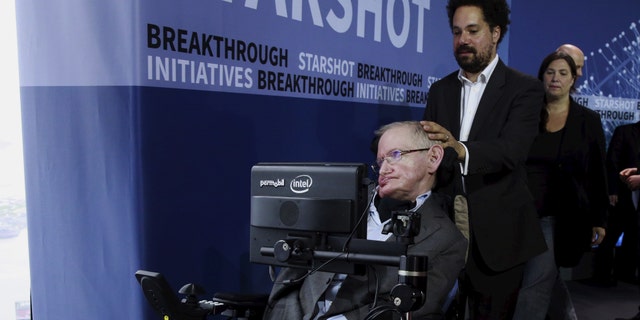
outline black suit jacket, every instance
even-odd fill
[[[631,192],[626,185],[619,178],[619,172],[626,168],[638,167],[640,164],[640,121],[635,123],[618,126],[614,131],[607,152],[607,167],[609,183],[609,195],[618,195],[618,203],[616,206],[616,212],[625,213],[631,213],[635,212],[631,196]]]
[[[485,263],[495,271],[502,271],[524,262],[547,249],[538,221],[532,197],[526,182],[525,161],[534,138],[537,134],[541,108],[544,102],[544,90],[540,81],[508,67],[500,60],[490,78],[479,104],[470,132],[468,141],[462,141],[467,146],[469,159],[468,173],[465,177],[466,190],[468,199],[471,235]],[[458,139],[460,128],[460,114],[461,84],[455,71],[433,84],[429,90],[424,120],[434,121],[445,127]]]
[[[413,319],[442,319],[443,313],[442,306],[464,265],[467,241],[457,229],[447,214],[441,207],[441,200],[434,192],[417,211],[421,214],[421,225],[419,234],[414,239],[415,243],[408,248],[408,255],[427,255],[428,262],[426,301],[420,309],[413,312]],[[283,284],[283,280],[298,279],[308,271],[301,269],[283,268],[279,274],[272,290],[264,317],[265,320],[296,319],[312,319],[317,313],[316,304],[330,285],[334,273],[314,272],[302,281]],[[379,304],[389,304],[388,298],[391,290],[398,282],[398,266],[375,266],[375,269],[367,269],[368,276],[347,276],[330,308],[323,318],[343,313],[348,319],[364,319],[370,309],[376,294]],[[388,312],[375,319],[386,319],[392,314]],[[386,241],[395,241],[393,236]]]
[[[574,178],[576,182],[583,190],[577,190],[571,189],[565,190],[566,208],[576,210],[576,206],[584,208],[589,227],[605,227],[608,203],[607,190],[607,177],[605,163],[605,138],[599,114],[571,100],[570,107],[565,126],[565,131],[559,157],[561,164],[561,170]]]
[[[584,252],[589,251],[591,247],[592,227],[605,227],[608,206],[607,187],[607,176],[605,166],[605,138],[599,114],[571,100],[565,125],[562,131],[560,146],[557,150],[557,162],[554,166],[553,176],[544,205],[546,213],[556,216],[556,227],[555,250],[556,262],[559,266],[572,267],[578,264]]]

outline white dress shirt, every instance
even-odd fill
[[[464,144],[464,141],[468,141],[469,135],[478,106],[488,82],[499,60],[498,54],[496,55],[489,65],[482,71],[475,82],[473,82],[465,77],[462,69],[459,70],[458,74],[458,78],[461,82],[462,86],[461,94],[460,115],[460,125],[459,140],[465,149],[466,153],[465,160],[462,169],[462,173],[466,175],[470,156],[467,148]]]

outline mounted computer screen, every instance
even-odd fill
[[[318,251],[333,253],[349,252],[352,241],[359,239],[366,239],[367,209],[370,184],[369,185],[367,166],[362,163],[259,163],[252,167],[251,177],[250,262],[279,266],[294,267],[344,273],[362,273],[364,266],[335,259],[328,263],[328,259],[313,254]]]

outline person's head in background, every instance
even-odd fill
[[[450,0],[447,5],[447,11],[451,30],[453,34],[453,42],[454,56],[461,69],[471,75],[466,75],[469,79],[474,80],[469,76],[481,73],[496,56],[498,45],[502,40],[508,29],[510,9],[505,0]]]
[[[582,69],[584,65],[585,58],[583,53],[581,49],[574,45],[570,44],[564,44],[557,48],[556,52],[563,52],[571,56],[575,63],[577,71],[577,77],[582,77]]]
[[[378,195],[383,198],[387,197],[398,200],[415,201],[418,196],[432,190],[436,180],[436,172],[444,154],[443,148],[430,139],[418,121],[393,122],[382,127],[374,132],[378,138],[376,162],[378,173]]]
[[[541,117],[539,125],[540,132],[546,132],[549,118],[549,104],[562,105],[568,109],[570,104],[570,94],[575,90],[574,86],[577,78],[577,68],[572,58],[563,52],[556,51],[545,57],[540,66],[538,73],[538,77],[543,83],[545,94],[545,100],[547,107],[541,109]]]
[[[568,98],[571,93],[575,90],[575,83],[578,76],[577,73],[577,67],[572,57],[565,53],[556,51],[545,57],[540,66],[538,73],[538,77],[543,83],[547,102],[555,101],[559,99]]]

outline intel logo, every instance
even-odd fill
[[[290,183],[290,188],[292,192],[300,194],[301,193],[306,193],[310,188],[311,187],[313,182],[311,177],[307,175],[302,175],[295,177]]]

